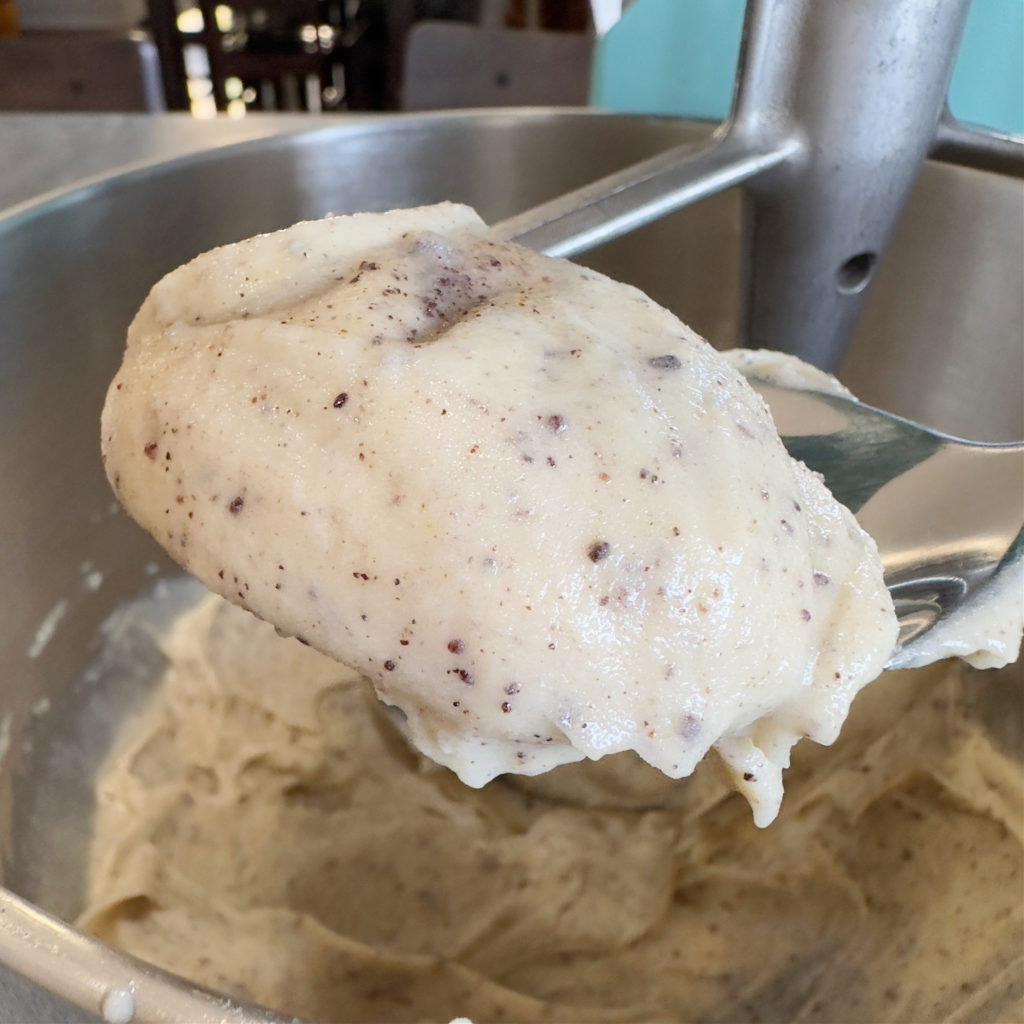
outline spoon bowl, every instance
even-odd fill
[[[749,381],[768,404],[789,454],[822,475],[833,495],[851,510],[876,543],[900,624],[900,635],[890,668],[909,664],[926,643],[934,643],[940,623],[948,627],[942,634],[958,633],[974,610],[1005,588],[1015,588],[1018,609],[1024,598],[1024,442],[986,443],[967,441],[942,433],[839,394],[789,388],[754,377]]]

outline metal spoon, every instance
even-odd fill
[[[907,651],[942,621],[964,616],[1001,585],[1019,586],[1024,595],[1024,442],[980,443],[954,438],[849,398],[816,391],[795,390],[753,378],[749,381],[768,403],[781,436],[790,454],[823,476],[833,495],[850,509],[878,545],[887,585],[894,599],[901,632],[891,665],[907,661]]]

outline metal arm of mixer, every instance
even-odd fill
[[[727,123],[714,134],[708,145],[686,144],[671,149],[494,225],[495,230],[505,237],[551,256],[570,256],[589,249],[642,226],[680,208],[736,185],[779,165],[801,148],[794,139],[768,147],[750,146]]]
[[[573,255],[732,185],[747,183],[747,303],[743,318],[744,344],[793,352],[829,370],[838,365],[870,282],[922,163],[927,155],[988,169],[1024,166],[1022,142],[1008,137],[990,137],[989,146],[977,146],[979,135],[956,124],[946,113],[945,100],[969,0],[748,0],[736,90],[730,115],[704,148],[681,146],[497,225],[505,236],[552,255]]]
[[[934,159],[970,168],[1012,177],[1024,178],[1024,138],[965,125],[954,118],[947,108],[941,120],[929,155]]]

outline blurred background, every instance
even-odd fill
[[[515,105],[592,105],[611,110],[720,119],[728,110],[744,5],[740,0],[231,0],[0,0],[0,111],[183,111],[197,118],[241,118],[255,111],[294,111],[323,116],[338,111],[414,110]],[[950,108],[962,121],[1024,134],[1024,0],[973,0],[951,92]]]

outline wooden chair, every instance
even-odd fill
[[[113,33],[98,31],[27,31],[17,36],[0,38],[0,111],[157,111],[165,108],[157,51],[152,42],[140,33]]]
[[[149,0],[149,25],[160,54],[169,108],[186,110],[189,105],[184,60],[185,46],[198,45],[205,51],[216,108],[224,111],[229,101],[225,84],[234,77],[253,93],[246,105],[253,109],[309,109],[306,93],[307,82],[314,82],[322,98],[332,84],[335,66],[340,61],[345,29],[343,4],[318,0],[231,0],[225,5],[209,0],[195,0],[204,21],[201,31],[194,33],[183,32],[178,26],[178,12],[174,0]],[[215,9],[225,6],[232,10],[231,28],[220,29]]]
[[[446,21],[426,21],[415,24],[407,37],[402,90],[402,108],[408,110],[521,105],[584,105],[587,101],[594,38],[588,34],[564,31],[541,31],[521,29],[492,29]]]

